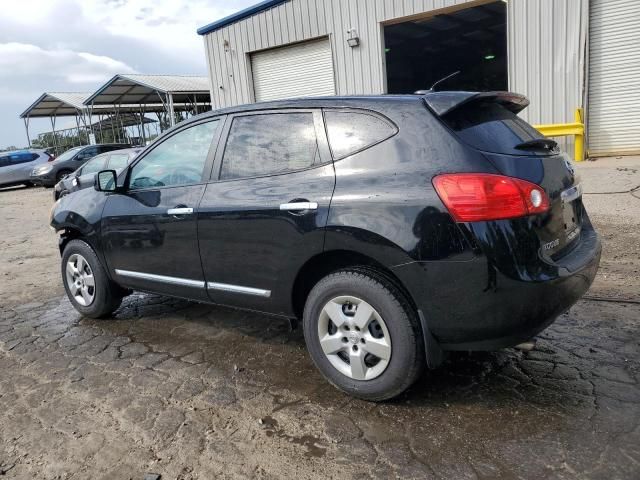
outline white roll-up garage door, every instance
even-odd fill
[[[251,58],[255,97],[256,101],[264,101],[298,97],[335,95],[335,88],[333,64],[330,43],[328,39],[321,39],[254,53]]]
[[[588,107],[588,146],[590,155],[599,155],[633,153],[640,153],[640,2],[636,0],[592,0],[590,4],[590,17]]]

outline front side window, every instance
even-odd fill
[[[183,129],[158,145],[135,165],[132,169],[129,184],[131,189],[152,188],[192,184],[197,183],[201,181],[204,168],[214,135],[219,124],[218,119]]]
[[[234,118],[228,137],[222,164],[221,179],[231,179],[271,175],[305,169],[321,162],[312,113],[275,113],[242,116]]]
[[[326,110],[324,114],[328,137],[334,159],[338,160],[363,150],[380,142],[394,135],[398,131],[395,126],[377,115],[362,112],[338,111]]]
[[[82,167],[81,171],[81,175],[94,174],[98,172],[103,169],[105,164],[106,156],[97,156],[89,161]]]
[[[75,160],[80,161],[85,160],[85,161],[92,158],[102,152],[99,152],[98,147],[87,147],[87,148],[80,152],[75,158]]]

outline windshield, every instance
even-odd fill
[[[539,145],[531,141],[545,139],[541,133],[515,114],[500,104],[493,102],[472,102],[446,114],[442,118],[447,125],[466,143],[482,151],[515,155],[530,155],[531,153],[522,150],[536,150],[536,154],[541,152]],[[526,148],[527,142],[531,142],[530,147]]]
[[[76,153],[84,147],[80,146],[81,147],[76,147],[66,151],[58,157],[57,156],[56,162],[68,160],[72,158]]]

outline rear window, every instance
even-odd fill
[[[541,133],[515,114],[501,105],[493,102],[472,102],[444,115],[442,119],[465,143],[479,150],[488,152],[515,155],[530,155],[534,153],[547,154],[551,152],[537,148],[525,149],[515,147],[524,143],[545,138]]]
[[[395,126],[377,115],[361,112],[325,110],[324,114],[328,138],[334,159],[338,160],[363,150],[381,142],[394,135],[397,131]]]

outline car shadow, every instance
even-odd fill
[[[113,335],[130,337],[131,341],[147,345],[154,352],[165,352],[174,357],[195,351],[202,352],[205,361],[223,371],[243,370],[249,378],[254,374],[262,381],[304,397],[309,402],[322,404],[334,402],[356,401],[329,386],[315,368],[306,351],[302,327],[292,330],[287,319],[262,314],[159,296],[136,293],[126,299],[112,321],[81,319],[79,324],[96,325]],[[591,384],[579,378],[565,378],[561,375],[552,375],[557,365],[550,342],[542,340],[542,352],[525,353],[512,349],[489,352],[450,352],[442,366],[434,370],[426,370],[413,387],[395,399],[382,403],[386,408],[400,413],[409,407],[436,408],[479,408],[484,412],[499,406],[533,405],[555,415],[563,415],[572,409],[591,411],[594,402]],[[572,368],[563,363],[564,370]]]

